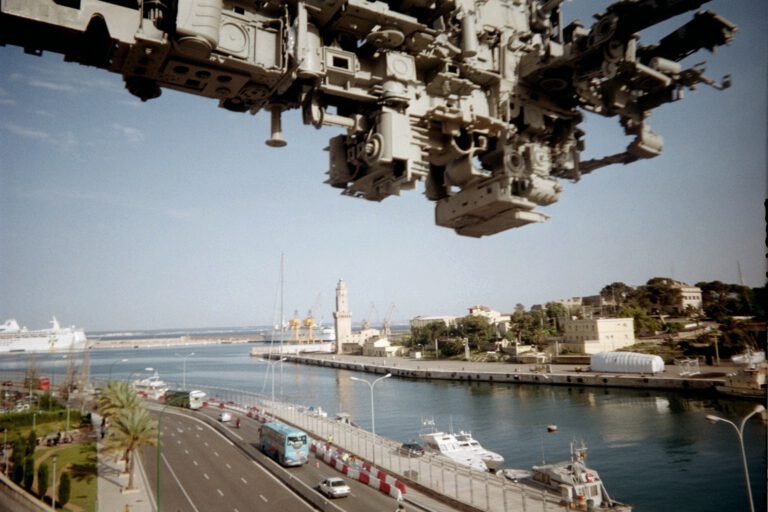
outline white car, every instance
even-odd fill
[[[338,498],[347,496],[351,494],[351,489],[342,478],[336,477],[330,477],[321,482],[318,487],[319,491],[330,498]]]
[[[218,417],[219,422],[228,422],[232,420],[232,415],[228,412],[221,412]]]

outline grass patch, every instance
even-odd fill
[[[52,455],[57,455],[56,467],[57,483],[64,471],[69,471],[71,479],[71,487],[70,500],[65,509],[75,511],[96,512],[97,490],[97,451],[95,441],[64,446],[36,450],[36,464],[43,461],[47,462],[52,472]],[[47,496],[51,496],[52,489],[49,488]]]

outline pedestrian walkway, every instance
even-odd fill
[[[126,489],[129,479],[128,474],[124,472],[125,464],[123,460],[116,460],[115,454],[106,454],[103,449],[103,444],[100,439],[97,443],[98,476],[97,485],[97,509],[101,512],[154,512],[156,508],[154,498],[140,459],[136,461],[135,467],[134,484],[135,489],[131,490]],[[94,425],[100,425],[101,418],[95,413],[93,419]]]

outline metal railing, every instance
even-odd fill
[[[236,389],[193,384],[188,384],[186,388],[202,390],[207,393],[210,400],[244,412],[257,408],[261,414],[294,424],[322,442],[330,441],[336,449],[347,452],[355,459],[376,460],[378,468],[397,478],[401,478],[459,502],[481,510],[499,512],[543,512],[561,510],[568,510],[558,495],[518,483],[501,476],[474,470],[445,458],[428,452],[419,458],[399,455],[400,443],[377,435],[374,439],[370,432],[355,426],[325,416],[310,407],[271,399],[265,395]]]

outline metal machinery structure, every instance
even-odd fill
[[[703,83],[722,89],[729,85],[727,76],[720,84],[704,76],[702,64],[685,69],[679,61],[703,48],[712,51],[730,41],[737,27],[711,11],[698,11],[690,21],[655,44],[641,45],[638,32],[673,17],[697,9],[708,0],[619,0],[596,15],[591,27],[577,21],[564,25],[559,0],[54,0],[0,0],[0,44],[17,45],[36,55],[46,50],[65,54],[65,59],[122,74],[128,91],[145,101],[159,96],[163,87],[217,99],[221,107],[238,112],[270,111],[272,134],[268,146],[285,146],[280,127],[282,110],[301,108],[305,125],[343,127],[347,132],[329,140],[330,163],[327,182],[345,195],[378,201],[425,181],[427,198],[436,202],[436,224],[476,238],[549,218],[534,208],[555,203],[562,189],[559,179],[575,180],[602,166],[658,156],[663,141],[646,122],[653,108],[682,98],[684,90]],[[625,152],[583,162],[582,110],[618,119],[626,134],[634,137]]]

